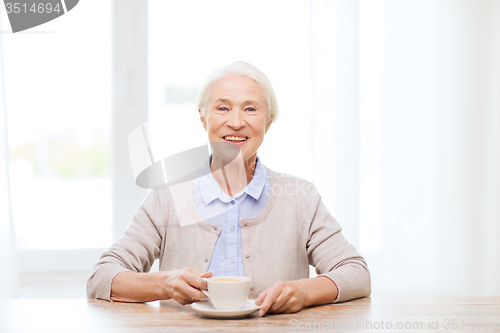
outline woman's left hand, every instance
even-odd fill
[[[296,281],[281,281],[276,283],[271,287],[267,289],[260,294],[255,302],[256,305],[261,305],[259,312],[259,316],[263,316],[267,313],[294,313],[300,311],[302,307],[306,307],[307,297],[307,292],[301,280]]]

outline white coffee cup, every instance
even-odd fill
[[[243,308],[248,297],[250,289],[250,283],[251,279],[249,277],[235,276],[216,276],[218,277],[204,278],[207,282],[208,292],[206,290],[202,290],[209,298],[216,310],[237,310]]]

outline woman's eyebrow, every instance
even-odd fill
[[[246,105],[251,104],[256,106],[260,106],[258,102],[254,100],[246,100],[248,101],[244,101],[243,104]]]
[[[212,103],[215,105],[220,103],[227,104],[231,105],[233,103],[229,100],[220,98],[216,100]],[[254,105],[258,107],[260,105],[257,101],[253,100],[247,100],[242,102],[242,105]]]
[[[214,101],[214,104],[223,103],[227,104],[231,104],[231,102],[229,100],[225,99],[216,99],[218,100]]]

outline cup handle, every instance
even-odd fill
[[[199,289],[208,297],[210,297],[208,291],[208,290]],[[201,278],[203,279],[207,281],[208,281],[208,278]]]

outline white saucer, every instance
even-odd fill
[[[192,303],[191,306],[194,310],[201,313],[213,318],[232,318],[234,319],[239,318],[243,318],[256,311],[261,307],[256,305],[255,304],[255,300],[249,299],[248,298],[243,308],[238,310],[216,310],[208,299],[207,299]]]

